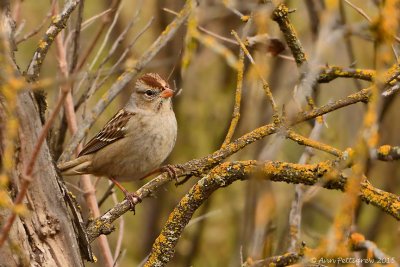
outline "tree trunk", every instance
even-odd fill
[[[76,235],[64,199],[62,191],[57,181],[57,174],[47,144],[43,144],[36,163],[32,182],[29,188],[25,203],[30,212],[28,216],[17,218],[10,232],[8,241],[0,251],[0,266],[83,266]],[[20,127],[19,135],[20,145],[20,150],[16,159],[15,178],[12,182],[14,189],[18,190],[19,180],[31,155],[42,125],[31,93],[26,92],[19,95],[17,111]],[[2,210],[0,218],[7,218],[9,211]]]
[[[83,260],[79,248],[77,235],[71,218],[65,201],[63,191],[58,182],[55,167],[46,142],[42,146],[37,159],[32,177],[33,181],[30,185],[24,203],[29,213],[23,217],[17,217],[8,235],[8,239],[0,249],[0,267],[19,266],[83,266]],[[25,91],[18,94],[16,113],[19,122],[18,143],[14,169],[11,175],[10,197],[7,201],[11,202],[19,188],[22,175],[31,156],[42,126],[39,115],[39,111],[36,105],[32,92]],[[6,23],[12,23],[7,6],[3,6],[1,31],[4,35],[12,27]],[[7,221],[12,211],[8,209],[0,209],[0,223],[1,229]],[[0,131],[4,130],[5,117],[2,109],[8,103],[0,103],[0,119]],[[2,51],[2,57],[13,57]],[[6,138],[2,131],[0,139]],[[3,86],[8,81],[1,80]],[[3,64],[9,60],[2,60]],[[15,67],[15,73],[19,72]],[[1,144],[5,140],[0,140]]]

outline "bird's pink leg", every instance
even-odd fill
[[[113,178],[109,178],[124,194],[125,195],[125,199],[130,203],[131,209],[134,213],[135,215],[135,206],[136,204],[141,202],[142,201],[140,197],[134,192],[130,192],[123,187],[118,181]]]
[[[146,178],[154,174],[158,173],[167,172],[169,176],[173,179],[175,179],[178,183],[178,178],[176,170],[176,167],[173,165],[167,164],[167,165],[160,167],[148,173],[141,178],[139,179],[141,180]]]

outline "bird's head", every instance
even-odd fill
[[[128,104],[133,104],[135,108],[150,110],[157,112],[164,109],[172,109],[172,103],[171,98],[174,94],[174,91],[170,87],[167,81],[166,81],[159,75],[155,73],[146,73],[137,79],[134,90],[132,94],[131,98]]]

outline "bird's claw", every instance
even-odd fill
[[[134,216],[135,214],[135,208],[136,204],[141,203],[142,201],[142,199],[134,192],[126,192],[125,195],[125,199],[129,202],[130,206],[130,210],[134,212]]]
[[[177,180],[178,177],[177,174],[175,166],[168,164],[166,165],[162,167],[161,166],[161,171],[163,172],[167,172],[170,178],[175,179],[173,180]]]
[[[172,165],[168,164],[160,168],[162,172],[167,172],[170,178],[175,180],[175,184],[176,186],[181,184],[181,182],[177,173],[178,170],[182,170],[183,168],[179,165]]]

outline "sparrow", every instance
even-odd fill
[[[137,202],[142,200],[134,193],[128,192],[119,182],[139,180],[151,174],[162,171],[174,172],[170,165],[160,168],[159,167],[171,152],[175,144],[177,135],[177,123],[171,100],[174,93],[167,82],[156,73],[147,73],[137,79],[132,94],[124,107],[116,113],[92,139],[81,150],[76,159],[57,165],[63,176],[89,174],[108,177],[116,186],[120,188],[131,205],[132,211]]]

